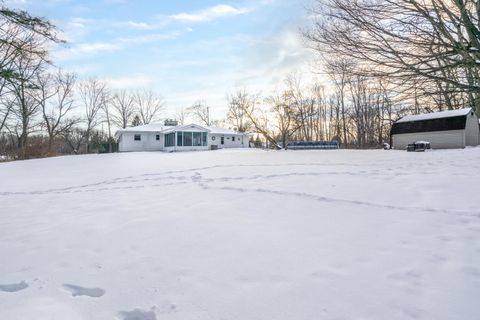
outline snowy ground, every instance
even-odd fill
[[[63,320],[96,319],[149,320],[177,319],[234,320],[378,319],[479,320],[480,313],[480,147],[471,149],[412,153],[400,151],[303,151],[273,152],[242,150],[170,154],[160,153],[139,153],[64,157],[0,164],[0,320]]]

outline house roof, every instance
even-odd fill
[[[466,128],[466,123],[467,115],[472,111],[471,107],[466,109],[463,109],[439,112],[419,115],[406,116],[393,124],[391,128],[391,135],[410,133],[431,132],[440,131],[463,130]]]
[[[210,127],[204,127],[209,130],[210,133],[215,134],[243,134],[245,133],[234,131],[235,130],[226,129],[218,127],[208,126]]]
[[[237,132],[229,129],[219,128],[221,127],[202,126],[194,124],[174,126],[166,126],[162,124],[154,123],[145,125],[138,126],[125,128],[117,131],[118,133],[125,132],[156,132],[167,133],[177,131],[194,131],[199,132],[208,131],[209,133],[216,134],[242,135],[246,133]]]
[[[166,125],[156,123],[152,123],[152,124],[143,125],[132,127],[126,127],[128,128],[118,130],[118,132],[160,132],[168,129],[174,127],[172,126],[164,126]]]
[[[208,129],[202,126],[201,126],[194,124],[190,124],[188,125],[182,125],[170,127],[164,130],[163,133],[167,133],[179,131],[201,132],[209,131],[208,130]]]
[[[470,112],[473,110],[470,108],[465,108],[463,109],[451,110],[424,114],[414,115],[408,115],[403,117],[397,121],[395,122],[398,123],[428,120],[435,119],[448,118],[452,117],[465,116]]]

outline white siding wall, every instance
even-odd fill
[[[219,149],[226,148],[249,148],[249,142],[248,135],[242,134],[207,134],[207,142],[208,146],[176,147],[164,147],[164,134],[160,134],[160,140],[156,140],[156,133],[152,132],[144,132],[140,133],[128,132],[122,132],[120,137],[119,146],[119,152],[144,151],[164,151],[168,152],[175,151],[190,151],[209,150],[211,145],[217,145]],[[134,134],[141,134],[141,141],[134,141]],[[222,136],[224,139],[224,143],[222,146],[221,141]],[[212,137],[216,137],[213,141]],[[233,141],[232,137],[236,137]]]
[[[466,128],[466,145],[469,146],[477,146],[479,143],[479,136],[480,134],[478,121],[478,117],[474,114],[472,116],[471,112],[467,117]]]
[[[427,141],[431,143],[431,149],[465,148],[465,130],[452,130],[450,131],[440,131],[432,132],[416,133],[398,134],[392,136],[393,147],[396,149],[405,149],[407,145],[412,143],[416,141]]]
[[[220,149],[225,148],[245,148],[249,146],[248,136],[247,135],[239,134],[208,134],[208,146],[215,145]],[[222,146],[221,142],[221,138],[224,137],[224,143]],[[235,142],[232,138],[232,137],[234,137]],[[212,139],[213,136],[216,139]]]
[[[151,132],[136,133],[132,132],[123,132],[120,137],[119,148],[119,152],[144,151],[156,151],[163,150],[164,142],[164,138],[163,134],[160,134],[160,140],[156,140],[156,135],[159,133]],[[141,141],[135,141],[134,138],[135,134],[141,134]]]

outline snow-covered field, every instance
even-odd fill
[[[162,153],[140,153],[62,157],[0,164],[0,320],[59,320],[98,319],[150,320],[176,319],[235,320],[378,319],[479,320],[480,313],[480,147],[471,149],[410,153],[399,151],[286,151],[272,152],[245,150],[166,154]]]

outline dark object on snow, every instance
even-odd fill
[[[430,144],[430,142],[422,141],[418,141],[412,144],[408,144],[406,150],[409,152],[423,152],[426,150],[427,150],[431,149]]]
[[[383,148],[384,150],[388,150],[392,148],[391,147],[390,144],[386,143],[383,143]]]
[[[325,150],[338,149],[339,145],[337,141],[292,141],[287,144],[287,149],[298,150]]]

